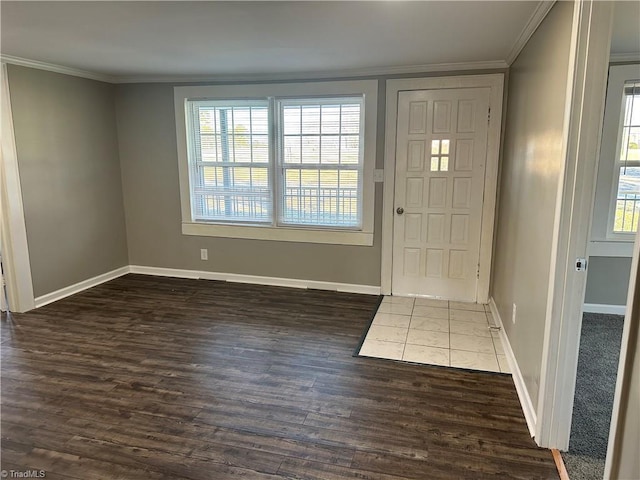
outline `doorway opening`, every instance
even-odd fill
[[[627,301],[633,246],[640,216],[640,82],[640,64],[610,66],[604,116],[599,166],[589,247],[589,265],[581,330],[569,448],[562,456],[571,479],[603,478],[623,332],[625,307]]]

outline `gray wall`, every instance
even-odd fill
[[[538,396],[547,303],[553,228],[559,180],[563,162],[562,139],[572,24],[573,4],[569,2],[557,2],[511,67],[509,78],[508,100],[502,164],[496,238],[494,246],[494,265],[492,293],[530,396],[535,404]],[[512,323],[512,306],[515,302],[517,306],[516,324]]]
[[[8,69],[34,288],[37,297],[129,264],[380,286],[382,185],[376,184],[375,204],[374,245],[370,247],[231,239],[182,235],[173,98],[173,85],[161,84],[113,85],[9,64]],[[505,70],[379,76],[378,123],[376,168],[382,168],[384,161],[385,79],[391,78],[496,73]],[[209,261],[200,261],[200,248],[209,248]]]
[[[381,184],[377,184],[375,199],[375,234],[373,247],[316,244],[192,236],[182,235],[174,106],[173,85],[146,84],[118,85],[116,99],[117,120],[130,264],[137,265],[198,270],[371,285],[380,285],[381,241],[381,213],[382,195]],[[379,139],[384,138],[384,89],[380,90],[378,131]],[[209,261],[200,261],[200,248],[209,249]],[[379,142],[376,163],[382,166],[383,150]]]
[[[8,65],[8,75],[29,252],[35,297],[40,296],[123,266],[128,264],[114,103],[114,86],[100,82],[17,66]]]
[[[382,184],[376,184],[375,197],[374,245],[369,247],[206,237],[182,235],[173,89],[173,84],[128,84],[118,86],[116,92],[116,106],[130,264],[137,265],[310,280],[380,286],[381,268]],[[474,74],[504,73],[504,70],[485,70],[368,77],[378,80],[378,110],[376,168],[384,168],[385,105],[386,99],[385,79],[397,78]],[[200,248],[209,249],[209,261],[200,260]]]
[[[173,90],[174,84],[128,84],[118,86],[116,92],[116,106],[130,264],[137,265],[310,280],[380,286],[381,267],[382,184],[376,184],[374,232],[374,245],[370,247],[189,236],[182,235]],[[378,110],[376,168],[384,168],[385,105],[386,99],[385,79],[450,75],[504,73],[504,70],[485,70],[370,77],[378,80]],[[209,261],[200,260],[200,248],[209,249]]]
[[[586,290],[584,303],[589,304],[620,305],[626,305],[627,299],[631,265],[631,258],[627,257],[595,257],[593,256],[589,258]]]

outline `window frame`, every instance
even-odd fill
[[[202,177],[197,174],[200,166],[206,166],[216,168],[220,167],[217,165],[205,165],[205,161],[196,159],[195,162],[188,162],[189,168],[189,185],[190,189],[189,194],[191,217],[193,222],[202,223],[214,223],[240,225],[244,224],[251,225],[268,225],[272,223],[272,220],[262,221],[253,221],[243,222],[239,220],[229,219],[196,219],[194,200],[194,196],[191,191],[192,188],[199,188],[204,182]],[[220,101],[208,99],[188,99],[198,102],[211,102],[215,104],[215,108],[221,107],[223,103],[230,107],[241,107],[246,106],[250,107],[257,106],[258,103],[264,103],[262,107],[267,109],[267,125],[270,126],[271,103],[266,99],[258,98],[256,99],[247,99],[228,101]],[[195,126],[193,114],[189,112],[191,105],[185,101],[185,112],[187,112],[185,120],[186,143],[188,151],[186,156],[189,156],[189,152],[196,152],[193,143],[197,137],[201,135],[200,125]],[[273,196],[274,192],[274,183],[271,166],[271,155],[269,151],[267,154],[268,159],[266,164],[261,166],[268,171],[268,187],[270,195]],[[259,163],[255,165],[251,161],[251,167],[260,167]],[[267,131],[267,136],[269,139],[269,131]]]
[[[617,208],[618,192],[621,169],[625,167],[640,167],[640,160],[629,160],[621,161],[620,154],[622,148],[623,136],[623,130],[626,113],[626,95],[624,91],[629,83],[635,83],[640,80],[623,80],[621,87],[617,93],[619,94],[619,113],[617,125],[616,148],[613,158],[613,182],[611,190],[611,197],[609,205],[609,211],[607,227],[607,234],[609,238],[628,239],[631,241],[635,241],[636,231],[626,232],[615,231],[615,220]]]
[[[343,169],[341,164],[307,164],[303,163],[297,164],[284,162],[284,140],[285,136],[284,127],[283,106],[298,105],[312,105],[333,104],[336,99],[341,98],[345,100],[357,100],[364,115],[360,114],[359,137],[359,144],[364,146],[365,134],[365,118],[366,112],[364,96],[343,96],[299,97],[276,98],[274,112],[276,116],[276,158],[274,162],[276,172],[274,177],[275,189],[275,216],[274,221],[277,226],[282,227],[308,228],[321,230],[328,229],[347,231],[360,231],[364,224],[364,199],[362,194],[359,200],[360,212],[358,226],[327,226],[308,224],[299,224],[287,223],[284,218],[284,196],[281,190],[286,188],[286,182],[285,173],[287,169],[296,169],[297,165],[302,170],[309,168],[314,170],[313,165],[317,165],[317,170],[353,170],[358,172],[358,190],[363,192],[364,162],[365,164],[363,148],[359,148],[359,162],[355,168],[347,167]],[[301,130],[300,135],[305,136]],[[337,136],[343,136],[340,132]]]
[[[181,208],[181,229],[183,234],[188,235],[315,243],[373,246],[374,206],[374,194],[375,186],[373,176],[376,161],[378,80],[355,80],[347,81],[231,85],[174,86],[174,97]],[[279,219],[281,198],[278,164],[279,120],[273,117],[279,115],[278,100],[294,99],[298,100],[331,97],[352,97],[363,96],[361,122],[363,126],[361,148],[362,167],[361,228],[329,227],[322,226],[281,224]],[[191,190],[191,166],[188,159],[189,137],[187,130],[187,100],[252,100],[269,99],[269,168],[274,198],[273,207],[273,222],[269,224],[196,221],[192,217]]]
[[[598,170],[593,212],[589,250],[589,255],[598,256],[611,256],[630,257],[635,236],[631,233],[614,232],[613,228],[615,220],[615,209],[620,170],[619,154],[621,145],[621,132],[620,127],[623,116],[624,84],[636,80],[640,77],[640,64],[630,64],[628,65],[610,65],[609,70]]]

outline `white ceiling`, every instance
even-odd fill
[[[2,54],[128,80],[155,78],[168,78],[272,76],[320,72],[362,72],[444,64],[450,69],[461,63],[462,67],[504,64],[541,2],[535,1],[352,1],[246,2],[195,1],[118,2],[104,1],[42,2],[1,0],[0,5],[1,23],[0,50]],[[639,52],[640,1],[622,3],[616,14],[612,52]]]
[[[2,0],[1,5],[1,50],[2,54],[115,76],[238,75],[338,71],[451,63],[504,61],[539,3],[535,1],[413,2],[386,1],[368,2],[237,2],[13,2]]]

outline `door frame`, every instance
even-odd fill
[[[574,2],[571,54],[567,90],[567,103],[565,107],[564,158],[563,174],[559,180],[556,214],[554,225],[550,274],[539,392],[536,410],[535,440],[539,446],[567,450],[569,443],[586,281],[586,271],[576,271],[575,264],[577,258],[586,258],[591,228],[605,101],[614,3],[584,0]]]
[[[0,238],[4,270],[4,276],[7,292],[9,310],[15,312],[24,312],[35,308],[35,304],[24,214],[23,203],[11,107],[8,77],[6,63],[1,63],[0,68],[0,123],[2,127],[0,158],[0,185],[2,186],[0,198]]]
[[[392,291],[393,233],[395,191],[396,145],[398,96],[401,91],[452,89],[461,88],[490,88],[489,108],[490,112],[487,141],[487,153],[485,175],[479,262],[479,274],[477,290],[477,303],[488,303],[492,260],[495,213],[497,193],[500,147],[500,138],[502,126],[502,111],[504,80],[504,73],[495,74],[452,76],[386,80],[385,142],[383,199],[381,261],[381,294],[390,295]]]
[[[633,419],[633,413],[637,411],[638,398],[634,393],[634,380],[637,385],[638,380],[634,378],[634,361],[637,362],[640,355],[640,342],[639,338],[640,326],[640,230],[637,231],[635,240],[625,317],[623,327],[620,356],[618,366],[615,391],[604,472],[604,479],[615,479],[620,478],[623,465],[628,465],[632,456],[634,456],[633,447],[624,448],[625,440],[632,436],[634,432],[632,425]],[[636,362],[635,370],[639,369]]]

